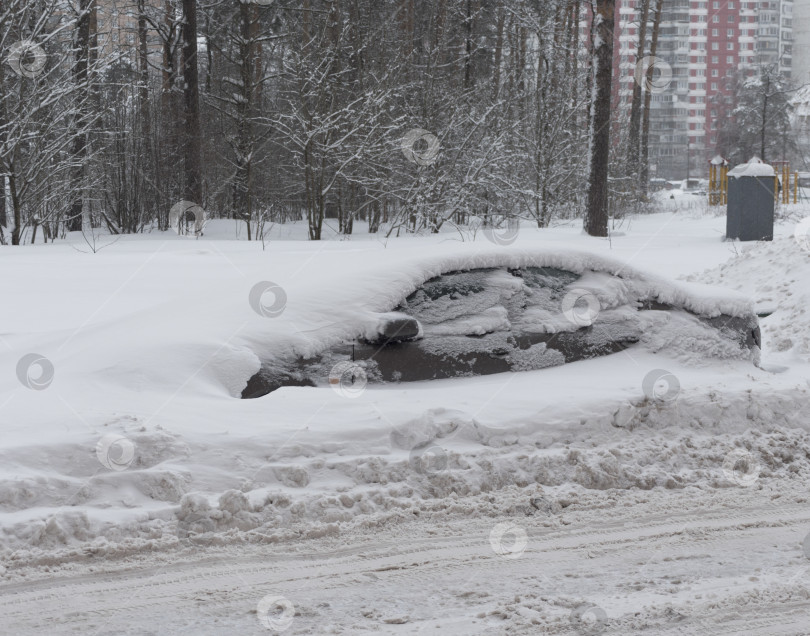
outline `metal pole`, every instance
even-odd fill
[[[798,172],[794,172],[794,177],[793,200],[794,206],[797,202],[798,179]]]

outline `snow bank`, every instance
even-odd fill
[[[778,354],[797,355],[807,359],[810,354],[810,263],[810,255],[794,237],[783,234],[775,236],[773,242],[758,242],[740,246],[740,251],[727,262],[719,266],[688,277],[694,280],[738,290],[754,300],[756,312],[768,315],[760,319],[764,354],[771,357]]]
[[[757,479],[810,479],[810,460],[802,450],[810,443],[810,421],[802,415],[810,387],[762,386],[758,392],[704,392],[681,375],[687,390],[677,401],[661,402],[643,396],[615,402],[597,400],[548,409],[555,396],[565,400],[566,388],[558,386],[539,409],[532,398],[522,399],[513,418],[432,406],[414,414],[412,408],[397,412],[386,405],[407,399],[407,392],[363,397],[347,412],[334,412],[329,419],[333,434],[303,434],[298,443],[286,447],[274,433],[221,438],[216,448],[174,436],[134,435],[139,459],[127,471],[84,477],[77,493],[79,469],[64,467],[51,478],[25,479],[6,474],[0,492],[4,520],[0,541],[8,568],[48,554],[66,556],[87,550],[110,556],[148,547],[185,549],[228,541],[271,542],[293,537],[334,535],[357,524],[370,527],[429,512],[437,522],[455,509],[449,502],[465,500],[473,515],[476,506],[487,507],[489,495],[508,487],[541,488],[549,494],[580,488],[587,490],[736,487],[724,466],[728,453],[740,448],[758,462]],[[384,416],[373,425],[366,419],[365,432],[348,421],[371,407]],[[533,378],[512,388],[521,391],[543,379],[535,372],[521,375]],[[36,452],[59,454],[61,448],[45,445]],[[472,386],[454,393],[473,395],[477,389]],[[601,365],[592,378],[615,366]]]
[[[262,359],[315,351],[377,326],[380,312],[388,312],[426,280],[445,271],[485,267],[558,267],[584,276],[579,282],[603,299],[608,313],[636,294],[707,316],[748,314],[751,301],[738,293],[671,282],[674,276],[716,266],[733,255],[721,238],[723,219],[659,215],[626,222],[625,235],[606,241],[583,236],[578,226],[528,233],[509,248],[437,238],[314,244],[280,241],[264,252],[258,244],[175,240],[163,242],[125,239],[96,254],[82,254],[60,244],[0,250],[13,276],[0,278],[0,318],[0,416],[4,430],[0,454],[0,543],[10,571],[24,561],[84,554],[105,554],[216,541],[274,541],[280,537],[336,534],[355,524],[379,525],[426,512],[440,517],[453,498],[468,498],[483,511],[504,487],[530,488],[629,489],[691,483],[723,489],[722,457],[725,446],[756,444],[757,430],[769,445],[804,443],[803,425],[790,416],[802,408],[802,365],[778,376],[725,357],[718,348],[711,366],[695,365],[712,345],[697,331],[684,338],[679,312],[651,312],[644,345],[613,356],[542,371],[368,389],[357,399],[346,399],[330,389],[284,388],[260,400],[238,400],[234,396]],[[774,271],[796,272],[770,296],[799,342],[805,302],[798,253],[752,252],[728,284],[756,294]],[[56,371],[52,383],[41,392],[24,387],[14,372],[19,359],[33,351],[50,359]],[[644,376],[660,367],[678,376],[682,395],[673,403],[659,403],[644,394]],[[251,288],[267,280],[285,289],[287,300],[280,316],[260,316],[249,303]],[[131,463],[98,451],[108,434],[133,444]],[[490,330],[503,316],[491,311],[469,330]],[[804,458],[791,461],[804,476]],[[756,286],[745,287],[745,271]]]

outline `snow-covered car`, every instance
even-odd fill
[[[315,356],[265,359],[260,370],[249,380],[241,397],[257,398],[284,386],[316,386],[343,381],[342,374],[362,375],[365,383],[407,382],[540,369],[611,354],[637,346],[683,358],[706,359],[758,358],[761,336],[756,314],[746,300],[715,289],[692,290],[626,268],[586,259],[586,266],[574,266],[584,260],[575,254],[555,258],[553,266],[540,257],[518,266],[506,261],[500,265],[446,271],[426,279],[386,312],[376,314],[357,327],[355,339],[329,346]]]

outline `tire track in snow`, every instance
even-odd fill
[[[433,530],[431,522],[422,520],[393,529],[350,533],[345,538],[353,543],[336,550],[327,549],[334,541],[314,541],[315,551],[280,553],[281,546],[230,546],[222,557],[211,557],[217,550],[204,550],[205,558],[189,562],[186,552],[177,552],[175,562],[152,568],[128,568],[105,574],[89,572],[30,582],[0,586],[0,615],[4,624],[18,634],[82,632],[92,633],[92,625],[101,620],[120,634],[120,624],[146,630],[151,619],[171,630],[206,613],[217,624],[223,621],[251,629],[257,624],[251,610],[268,589],[300,601],[301,612],[289,633],[316,628],[319,604],[361,592],[385,606],[385,594],[414,599],[429,590],[457,613],[478,613],[464,594],[471,589],[486,594],[479,604],[486,605],[492,597],[491,581],[508,579],[504,588],[522,589],[521,581],[534,581],[536,587],[552,597],[567,579],[586,582],[590,576],[609,580],[612,572],[624,583],[632,582],[622,570],[661,544],[691,551],[691,558],[705,561],[713,546],[729,541],[743,545],[773,540],[773,529],[794,533],[810,524],[810,509],[802,505],[778,506],[778,514],[762,507],[712,512],[641,516],[648,504],[631,505],[625,520],[599,524],[599,509],[576,528],[540,528],[535,518],[511,518],[528,529],[529,545],[519,559],[510,560],[497,556],[488,545],[488,533],[495,521],[485,518],[458,524],[459,534],[415,536]],[[767,634],[784,610],[780,607],[771,621],[744,621],[747,633]],[[357,613],[357,604],[328,619],[376,624]],[[690,619],[684,618],[678,629],[689,629]],[[555,633],[555,621],[549,617],[549,633]],[[806,581],[797,581],[793,587],[805,590]],[[711,612],[699,622],[704,625],[717,612]],[[54,631],[54,620],[65,632]],[[788,616],[786,626],[799,619]],[[740,610],[751,604],[741,599]],[[167,599],[171,599],[171,611],[167,613]],[[687,602],[683,612],[694,606]],[[668,629],[664,620],[658,628]]]

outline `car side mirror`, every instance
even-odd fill
[[[372,344],[380,345],[410,341],[421,337],[422,333],[422,328],[419,322],[413,317],[400,313],[382,314],[376,329],[376,333],[371,337],[367,337],[366,341]]]

